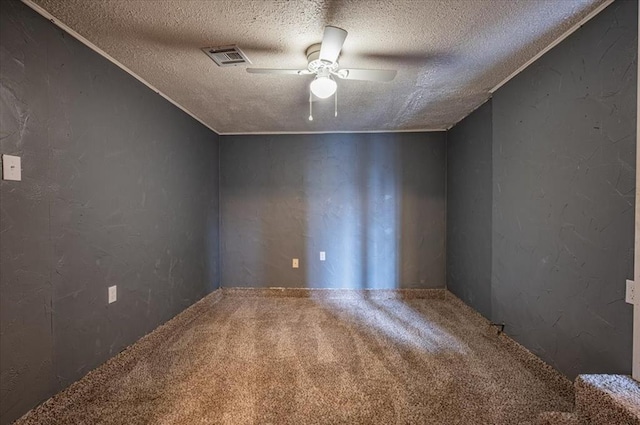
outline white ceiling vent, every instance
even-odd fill
[[[232,45],[233,46],[211,47],[202,48],[202,51],[206,53],[217,65],[222,67],[239,65],[244,64],[251,64],[250,60],[247,57],[240,49],[238,46]]]

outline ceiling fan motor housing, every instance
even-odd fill
[[[309,46],[306,51],[308,63],[307,69],[275,69],[247,68],[247,72],[253,73],[264,74],[309,75],[316,75],[310,86],[310,92],[321,98],[327,98],[336,92],[337,85],[334,78],[382,82],[393,80],[396,74],[396,70],[349,69],[339,69],[338,59],[347,35],[347,30],[332,26],[325,26],[322,42]]]
[[[327,75],[337,70],[339,66],[338,61],[330,62],[326,60],[319,59],[321,47],[321,43],[317,43],[312,45],[307,49],[306,54],[308,62],[308,70],[319,75],[322,74],[326,74]]]

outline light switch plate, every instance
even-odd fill
[[[299,259],[295,258],[292,261],[292,268],[299,268]]]
[[[117,299],[117,286],[113,285],[115,286],[110,286],[108,289],[108,302],[109,304],[115,302]]]
[[[630,304],[634,304],[636,303],[635,292],[635,282],[631,280],[627,280],[626,283],[626,292],[625,301]]]
[[[21,162],[20,157],[11,155],[7,155],[3,154],[2,159],[3,179],[13,181],[21,181]]]
[[[326,259],[326,252],[324,251],[320,251],[320,261],[325,261]]]

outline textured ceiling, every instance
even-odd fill
[[[266,1],[228,0],[204,1],[32,0],[52,15],[109,54],[198,118],[220,133],[429,130],[449,128],[490,97],[489,91],[606,0],[550,0],[492,1],[488,0],[378,1],[318,0]],[[203,53],[201,47],[238,44],[256,67],[306,68],[305,50],[310,45],[321,41],[324,26],[329,24],[346,29],[349,33],[339,60],[341,67],[398,69],[397,79],[389,83],[338,81],[338,118],[333,117],[333,98],[314,102],[314,121],[308,121],[308,86],[312,77],[248,74],[243,66],[220,68]]]

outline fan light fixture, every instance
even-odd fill
[[[319,98],[324,99],[329,97],[335,93],[337,89],[337,85],[335,81],[329,76],[318,76],[310,83],[310,89],[313,94]]]
[[[334,95],[334,116],[337,117],[337,84],[334,77],[343,80],[355,80],[379,82],[393,81],[398,71],[392,70],[358,69],[340,68],[338,60],[348,32],[335,26],[326,26],[321,43],[313,44],[307,48],[306,53],[308,64],[306,69],[280,69],[258,68],[246,68],[246,72],[257,74],[274,74],[303,76],[316,75],[309,87],[309,121],[313,121],[313,95],[322,100]]]

